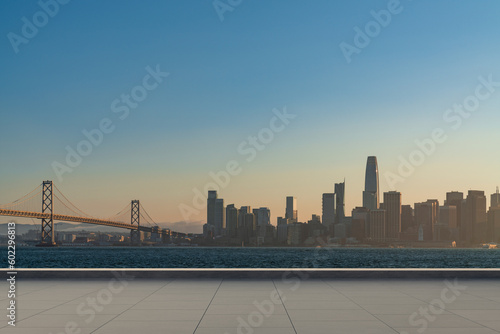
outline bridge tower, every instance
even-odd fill
[[[49,218],[42,218],[41,243],[37,246],[46,247],[56,246],[54,235],[53,216],[53,181],[43,181],[42,186],[42,213],[48,213],[50,214]]]
[[[139,200],[132,200],[131,203],[131,224],[133,225],[137,225],[137,229],[135,229],[131,230],[131,234],[130,236],[132,245],[140,245],[141,241],[140,224],[140,204]]]

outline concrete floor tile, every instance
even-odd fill
[[[247,324],[254,328],[271,327],[291,327],[290,321],[287,315],[277,315],[275,314],[268,317],[256,312],[254,313],[246,314],[241,316],[239,315],[205,315],[202,320],[199,326],[201,328],[207,327],[226,328],[236,328],[242,324]]]
[[[348,334],[352,333],[361,334],[395,334],[397,332],[380,321],[297,321],[293,323],[298,334]]]
[[[126,334],[149,333],[176,334],[193,334],[199,321],[122,321],[114,320],[107,324],[96,330],[93,334]]]
[[[114,319],[118,320],[117,321],[121,320],[136,321],[193,321],[200,320],[206,310],[130,310],[122,313]]]
[[[343,321],[341,320],[350,321],[373,321],[377,320],[374,316],[367,312],[363,310],[288,310],[288,313],[292,322],[293,323],[297,321]]]

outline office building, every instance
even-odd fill
[[[370,210],[370,237],[372,241],[381,242],[385,241],[386,231],[385,232],[386,222],[386,210],[376,209],[378,210]]]
[[[414,221],[413,208],[409,205],[402,205],[401,210],[401,232],[405,232],[414,227]]]
[[[375,210],[379,208],[379,182],[378,169],[377,158],[374,156],[368,156],[367,161],[365,176],[365,189],[363,192],[363,206],[371,210]]]
[[[445,206],[455,206],[457,214],[456,221],[457,227],[459,231],[459,240],[466,240],[466,229],[462,227],[462,212],[465,211],[465,207],[462,207],[462,203],[464,202],[464,196],[463,192],[454,191],[448,192],[446,194]]]
[[[287,198],[286,196],[286,209],[285,218],[290,219],[294,222],[297,222],[298,220],[297,202],[296,198],[292,196],[288,196]]]
[[[250,244],[250,240],[255,236],[256,224],[256,219],[254,214],[252,213],[247,213],[243,215],[243,227],[240,232],[240,237],[244,245],[248,245]]]
[[[323,225],[327,228],[329,228],[334,224],[335,220],[335,194],[333,193],[324,193],[322,197],[322,221]]]
[[[369,214],[370,210],[364,207],[357,207],[352,210],[352,215],[350,231],[350,237],[354,238],[359,241],[364,240],[369,234]]]
[[[211,226],[215,226],[215,205],[217,197],[217,192],[215,191],[208,191],[207,206],[207,224]]]
[[[334,187],[335,191],[336,208],[335,209],[335,224],[340,224],[344,222],[345,214],[345,179],[343,183],[336,183]]]
[[[439,216],[439,211],[440,205],[438,200],[436,199],[429,199],[428,198],[427,203],[433,203],[433,214],[435,218],[434,224],[437,224]]]
[[[211,228],[204,229],[209,233],[214,233],[214,236],[220,236],[223,234],[225,225],[224,204],[223,199],[217,199],[217,192],[212,190],[213,191],[208,191],[207,206],[207,225],[211,226]]]
[[[415,224],[419,231],[419,241],[434,241],[434,227],[436,223],[437,215],[436,202],[432,201],[426,201],[428,202],[415,203],[414,208],[414,216]]]
[[[370,235],[369,212],[371,211],[367,208],[363,207],[357,207],[352,210],[352,217],[351,236],[355,238],[360,241],[366,237]]]
[[[241,231],[244,227],[244,223],[245,215],[252,212],[251,206],[242,206],[238,211],[238,229],[241,229]]]
[[[292,222],[288,219],[282,217],[278,217],[277,220],[277,241],[280,243],[286,243],[288,238],[288,224]]]
[[[492,194],[491,197],[490,207],[493,208],[500,207],[500,197],[499,188],[497,185],[496,192],[497,193]]]
[[[457,222],[457,207],[453,205],[440,206],[438,223],[441,225],[446,226],[450,228],[456,228],[458,227]]]
[[[398,239],[401,231],[401,193],[394,191],[384,192],[384,207],[386,211],[386,226],[385,231],[386,235],[386,239],[394,240]]]
[[[238,223],[239,217],[238,215],[239,211],[235,206],[234,204],[231,204],[226,207],[226,236],[230,238],[236,238],[238,235]]]
[[[262,208],[254,209],[253,212],[256,220],[256,224],[257,236],[260,237],[264,237],[266,236],[267,226],[270,225],[270,212],[269,208],[265,207],[260,207]]]
[[[287,244],[290,246],[298,246],[302,245],[304,241],[307,237],[307,228],[306,224],[294,222],[288,225],[288,235]]]
[[[216,237],[220,236],[224,233],[224,229],[226,224],[224,217],[224,200],[221,198],[217,198],[217,191],[213,190],[208,190],[207,207],[207,225],[214,227],[205,230],[214,233]]]
[[[500,206],[495,206],[497,207],[491,207],[488,212],[488,237],[487,242],[493,242],[500,243]]]
[[[466,232],[466,241],[471,242],[480,242],[486,239],[486,232],[487,232],[485,227],[487,223],[486,204],[486,198],[484,192],[485,191],[469,190],[466,200],[466,216],[461,218],[465,221],[464,225]]]
[[[224,204],[224,200],[222,199],[217,198],[215,202],[215,236],[222,236],[225,232],[225,217]]]
[[[457,210],[456,206],[452,205],[447,205],[439,207],[439,216],[436,223],[434,231],[435,239],[437,241],[455,241],[459,238],[457,223]]]

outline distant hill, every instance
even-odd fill
[[[16,224],[16,235],[21,235],[29,231],[30,230],[38,228],[41,229],[41,226],[39,225],[37,226],[29,224]],[[0,224],[0,235],[7,235],[8,227],[8,223],[4,223]]]

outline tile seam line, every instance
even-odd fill
[[[199,327],[205,315],[213,301],[221,286],[224,280],[224,278],[222,278],[217,289],[211,299],[209,303],[199,321],[195,329],[194,328],[193,334],[195,334],[195,333]]]
[[[281,294],[276,286],[274,279],[272,280],[275,290],[280,298],[280,300],[284,308],[288,318],[289,318],[290,324],[291,324],[293,329],[296,334],[298,334],[294,324],[289,314],[285,304],[282,298]]]
[[[90,332],[90,334],[95,333],[95,332],[109,323],[125,312],[128,311],[136,305],[143,301],[154,294],[155,293],[163,288],[173,282],[173,280],[171,280],[157,289],[153,291],[153,292],[141,299],[131,306],[120,313],[116,315],[106,322],[100,326],[94,329]]]

